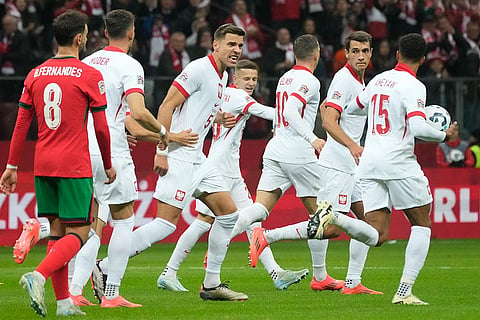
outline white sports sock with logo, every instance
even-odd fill
[[[176,273],[182,263],[198,240],[202,235],[210,230],[211,225],[207,222],[201,220],[195,219],[193,223],[185,230],[178,240],[175,248],[167,264],[168,269],[164,276],[171,277],[176,277]]]
[[[217,287],[221,283],[220,276],[220,270],[230,242],[232,231],[238,218],[238,211],[233,213],[221,216],[217,216],[209,234],[208,245],[208,262],[204,282],[204,286],[207,288]]]
[[[365,222],[348,216],[338,212],[334,212],[334,216],[332,222],[332,224],[340,228],[350,237],[366,244],[370,246],[376,246],[378,243],[378,239],[379,235],[377,230],[372,226]]]
[[[289,225],[283,227],[267,230],[265,233],[265,238],[269,244],[282,240],[293,240],[306,239],[308,238],[307,231],[308,221],[304,221],[295,224]]]
[[[361,283],[361,277],[369,249],[367,245],[354,239],[350,239],[349,252],[350,255],[348,268],[346,278],[345,286],[351,288],[355,287]]]
[[[309,239],[308,244],[311,252],[313,272],[313,276],[317,281],[321,281],[325,279],[327,275],[326,268],[326,254],[328,246],[328,239],[319,240],[313,239]]]
[[[243,209],[239,211],[238,215],[238,219],[232,231],[231,238],[239,235],[244,232],[249,228],[252,223],[264,221],[269,215],[268,209],[260,203],[253,203],[252,205]]]
[[[95,263],[95,262],[101,242],[99,237],[97,234],[93,234],[87,241],[77,254],[75,260],[74,271],[72,280],[69,287],[70,294],[76,296],[82,294],[83,288],[89,279],[92,273]]]

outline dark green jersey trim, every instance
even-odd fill
[[[107,106],[108,105],[103,105],[105,106],[94,107],[96,108],[90,108],[91,112],[93,113],[102,111],[106,110]]]
[[[28,110],[32,110],[32,105],[27,104],[20,102],[19,102],[18,106]]]
[[[62,57],[52,57],[51,59],[59,60],[62,59],[70,59],[72,58],[77,59],[76,57],[72,56],[66,56]]]

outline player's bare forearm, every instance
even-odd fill
[[[161,128],[160,124],[155,118],[149,111],[149,110],[145,108],[144,100],[144,96],[138,92],[134,92],[127,96],[127,100],[132,118],[136,120],[141,126],[147,130],[154,132],[160,132]]]
[[[8,195],[14,192],[16,188],[17,182],[17,170],[15,169],[6,169],[2,175],[0,179],[0,191],[7,195]]]
[[[125,121],[125,125],[130,134],[139,140],[153,142],[157,142],[160,140],[160,136],[158,132],[154,132],[146,129],[139,124],[133,117],[129,116],[127,116]]]

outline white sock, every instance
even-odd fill
[[[348,269],[346,279],[345,286],[349,288],[353,288],[361,283],[361,277],[369,249],[367,245],[352,238],[350,241],[349,251],[350,255]]]
[[[307,231],[308,221],[305,221],[290,225],[282,227],[269,230],[265,231],[265,238],[269,244],[276,242],[280,240],[293,240],[306,239],[308,238]]]
[[[239,211],[238,219],[232,232],[231,238],[239,235],[247,230],[253,222],[264,221],[268,217],[269,213],[267,209],[260,203],[255,203]]]
[[[283,270],[278,264],[275,260],[275,259],[271,250],[270,246],[267,246],[262,252],[259,257],[260,262],[262,263],[264,267],[270,275],[271,275],[273,271],[274,271],[278,272]],[[249,241],[249,243],[251,243],[251,239],[250,234],[254,227],[260,227],[261,223],[257,222],[257,223],[252,224],[246,233]]]
[[[233,213],[216,217],[210,232],[208,242],[208,262],[204,282],[204,286],[208,288],[216,287],[221,283],[220,278],[220,270],[230,242],[232,231],[238,218],[238,211]]]
[[[171,234],[176,230],[176,226],[172,223],[164,219],[158,217],[150,222],[136,229],[133,233],[132,247],[130,253],[130,257],[137,255],[147,249],[153,244],[165,238]]]
[[[48,237],[49,237],[50,233],[50,223],[48,222],[42,222],[41,224],[40,222],[39,236],[39,240],[44,239]]]
[[[313,272],[313,277],[318,281],[322,281],[326,278],[327,274],[326,269],[326,254],[328,246],[328,239],[319,240],[313,239],[309,239],[308,244],[311,252]]]
[[[181,264],[190,252],[193,247],[201,236],[205,233],[209,231],[211,225],[207,222],[195,219],[193,223],[185,230],[178,240],[175,248],[167,264],[167,268],[165,269],[163,274],[167,277],[176,277],[176,274]]]
[[[71,298],[69,296],[68,298],[59,300],[57,300],[57,308],[64,308],[64,309],[68,308],[73,305],[73,302]]]
[[[335,212],[332,224],[335,225],[344,231],[350,237],[366,244],[370,246],[376,246],[378,243],[378,239],[379,235],[377,230],[372,226],[365,222],[348,216],[341,213]]]
[[[111,284],[112,283],[107,283],[105,289],[105,298],[111,300],[112,300],[118,297],[119,293],[119,285]]]
[[[396,294],[403,296],[407,296],[411,294],[411,290],[415,281],[425,262],[428,252],[430,243],[431,229],[427,227],[415,226],[411,226],[411,232],[405,253],[405,263],[400,284]]]
[[[113,220],[113,230],[108,248],[109,266],[107,281],[107,285],[110,284],[119,286],[124,275],[128,262],[133,235],[132,231],[135,223],[135,217],[132,215],[131,217],[121,220]]]
[[[70,294],[76,296],[82,294],[83,288],[89,279],[95,264],[95,262],[101,242],[99,237],[96,233],[89,238],[85,244],[76,255],[73,278],[72,279],[69,289]]]
[[[76,255],[69,261],[68,266],[68,281],[69,287],[70,287],[74,274],[75,270],[75,267]]]

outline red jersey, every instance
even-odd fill
[[[73,57],[51,58],[32,70],[28,75],[24,83],[24,88],[20,99],[19,106],[35,113],[38,121],[38,139],[35,150],[34,176],[40,176],[69,177],[73,178],[92,177],[92,170],[88,146],[87,125],[87,112],[104,111],[106,107],[105,87],[103,78],[100,72]],[[13,164],[18,163],[18,155],[11,151],[8,163]],[[11,146],[11,150],[16,148]]]

